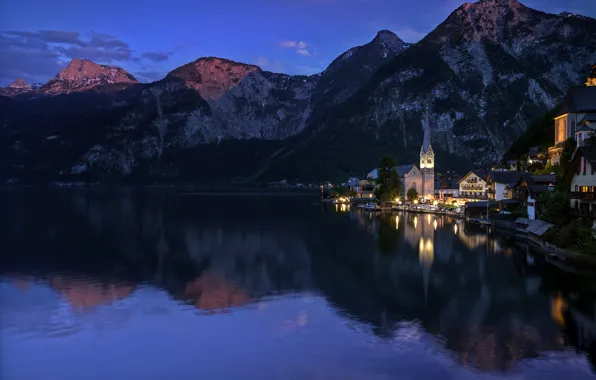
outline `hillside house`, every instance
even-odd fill
[[[555,128],[554,145],[548,149],[549,156],[552,164],[558,164],[562,153],[564,142],[570,138],[576,139],[578,137],[582,139],[596,131],[596,87],[577,87],[569,90],[564,100],[555,117]],[[581,130],[578,136],[578,129]]]
[[[519,181],[521,177],[530,175],[531,173],[515,171],[490,171],[487,178],[488,193],[490,200],[500,201],[506,199],[512,199],[514,198],[512,190]]]
[[[570,194],[570,205],[572,214],[592,220],[596,229],[596,146],[581,146],[576,151],[573,157],[571,164],[564,177],[564,183],[569,184]]]

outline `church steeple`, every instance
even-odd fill
[[[432,151],[431,142],[430,119],[430,115],[428,107],[425,109],[425,113],[423,123],[423,130],[424,134],[422,147],[421,148],[421,152],[427,153],[429,150]]]
[[[431,135],[430,114],[429,107],[427,104],[422,122],[422,125],[424,134],[423,141],[420,152],[420,169],[422,176],[422,196],[427,199],[434,199],[434,152],[431,145]]]

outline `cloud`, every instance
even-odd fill
[[[103,33],[93,32],[86,34],[70,31],[48,30],[40,30],[35,32],[23,31],[0,31],[0,83],[8,84],[18,77],[22,77],[29,82],[44,82],[57,74],[67,62],[74,58],[82,58],[105,64],[122,63],[139,63],[144,61],[159,62],[167,60],[174,52],[152,52],[138,53],[126,42],[116,36]],[[175,46],[174,51],[184,48],[186,45]],[[152,77],[148,71],[146,77]]]
[[[294,48],[297,46],[297,42],[295,41],[290,40],[286,40],[281,42],[280,46],[284,48]]]
[[[307,43],[303,41],[291,40],[285,40],[280,43],[281,48],[290,48],[295,49],[295,52],[300,55],[305,56],[311,56],[311,53],[307,49],[308,44]]]
[[[283,72],[284,67],[282,63],[278,61],[272,61],[265,57],[261,56],[257,56],[253,62],[262,69],[266,71],[279,72]]]
[[[147,52],[143,54],[142,53],[141,58],[145,58],[150,60],[154,62],[161,62],[169,59],[170,54],[157,52]]]
[[[303,56],[311,56],[311,54],[308,50],[304,49],[300,49],[296,50],[296,53]]]

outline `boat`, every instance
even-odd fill
[[[376,211],[377,209],[377,205],[375,203],[371,202],[368,203],[362,206],[363,209],[369,211]]]

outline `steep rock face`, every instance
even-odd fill
[[[39,90],[40,94],[48,95],[67,94],[74,92],[86,91],[98,86],[109,85],[136,84],[137,80],[130,74],[120,68],[97,64],[91,61],[83,59],[73,59],[68,66],[58,73],[55,78],[43,85]]]
[[[14,96],[28,93],[33,91],[37,89],[37,86],[32,85],[26,82],[23,78],[18,78],[6,88],[0,88],[0,95],[5,96]]]
[[[455,10],[443,23],[417,44],[407,49],[377,71],[364,87],[349,100],[312,122],[318,132],[298,149],[292,161],[303,162],[323,147],[334,152],[336,164],[325,171],[324,176],[330,176],[332,172],[352,170],[363,172],[377,163],[378,155],[364,152],[406,153],[400,159],[406,163],[417,162],[416,152],[422,141],[421,118],[425,106],[430,108],[433,133],[433,147],[443,151],[437,159],[437,165],[453,156],[461,156],[476,164],[484,164],[499,159],[512,141],[535,119],[557,105],[569,87],[582,84],[590,66],[596,58],[596,20],[569,14],[555,15],[533,10],[514,0],[485,0],[473,4],[467,3]],[[293,162],[280,162],[271,177],[290,175],[285,169]],[[351,159],[349,152],[361,151],[360,160]],[[362,148],[376,146],[375,150]],[[301,169],[295,166],[291,172]]]

